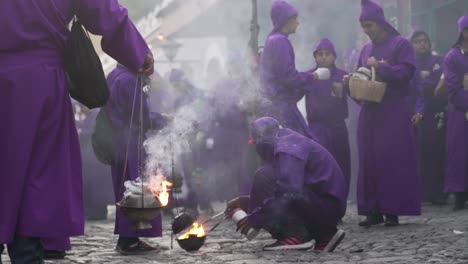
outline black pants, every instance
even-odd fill
[[[12,264],[44,264],[43,257],[43,250],[42,245],[39,238],[24,237],[20,236],[16,236],[13,242],[8,244],[7,243],[7,247],[10,258]],[[4,245],[0,245],[0,256],[4,249]],[[1,258],[0,261],[1,264]]]

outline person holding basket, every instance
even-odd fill
[[[416,145],[411,120],[411,113],[406,99],[409,92],[409,84],[415,72],[415,56],[410,42],[386,21],[382,7],[370,0],[362,0],[362,11],[360,17],[361,26],[371,41],[362,48],[359,61],[358,68],[366,67],[372,76],[372,81],[366,80],[356,80],[348,75],[343,78],[346,85],[349,85],[351,96],[362,104],[358,126],[359,169],[357,190],[358,198],[358,214],[366,216],[365,220],[359,223],[360,226],[368,227],[386,222],[384,226],[394,226],[399,225],[399,215],[420,215],[420,181],[418,173]]]

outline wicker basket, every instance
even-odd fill
[[[354,99],[367,101],[379,103],[381,102],[385,94],[386,88],[386,83],[380,82],[375,81],[375,77],[376,75],[374,66],[371,70],[372,75],[370,80],[365,80],[355,79],[351,78],[349,82],[350,91],[351,95]]]

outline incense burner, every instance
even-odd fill
[[[138,194],[131,194],[121,199],[121,201],[116,204],[118,208],[124,215],[126,217],[134,223],[134,228],[137,230],[152,229],[151,221],[159,215],[162,208],[161,203],[153,195],[145,194],[144,195]]]

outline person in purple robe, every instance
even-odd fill
[[[425,31],[417,30],[410,37],[416,57],[416,69],[415,78],[419,79],[420,90],[423,98],[424,106],[424,118],[420,121],[419,142],[421,164],[422,196],[422,201],[429,202],[435,205],[446,204],[446,197],[443,192],[443,184],[445,165],[445,143],[446,133],[445,124],[447,101],[446,95],[437,95],[435,91],[442,74],[443,58],[440,56],[432,54],[432,47],[429,35]]]
[[[269,117],[262,117],[253,122],[251,131],[257,152],[263,160],[263,164],[255,173],[253,185],[249,196],[242,196],[228,202],[226,213],[230,212],[236,208],[241,208],[249,213],[247,217],[237,223],[238,230],[245,234],[251,228],[264,229],[270,233],[277,241],[270,245],[265,246],[263,250],[306,250],[312,247],[312,240],[316,240],[314,250],[333,251],[345,236],[345,232],[337,229],[337,223],[345,213],[347,192],[346,181],[338,164],[328,151],[316,142],[298,133],[286,128],[281,128],[278,121]]]
[[[409,108],[407,97],[409,93],[409,83],[415,71],[414,52],[409,41],[401,36],[385,19],[383,9],[373,1],[367,0],[362,0],[362,11],[360,17],[361,26],[371,41],[362,48],[358,67],[372,67],[376,69],[378,79],[387,84],[386,91],[382,102],[378,103],[363,101],[358,126],[359,170],[357,191],[358,193],[358,213],[367,217],[358,225],[367,227],[384,222],[383,215],[385,216],[385,226],[395,226],[399,224],[398,215],[419,215],[421,211],[420,202],[420,188],[415,138],[411,122],[412,113]],[[349,81],[349,76],[344,77],[345,84]]]
[[[346,71],[336,67],[335,62],[337,57],[334,45],[329,39],[321,39],[314,50],[314,56],[317,67],[310,71],[314,71],[319,67],[330,68],[331,76],[329,80],[315,81],[308,88],[308,92],[305,99],[308,125],[316,137],[319,143],[327,149],[331,153],[338,163],[346,179],[348,188],[350,183],[350,151],[347,126],[346,128],[345,120],[348,116],[347,98],[342,81],[344,76],[348,74]]]
[[[108,76],[107,80],[110,93],[109,101],[101,110],[106,112],[114,131],[115,144],[117,152],[111,166],[115,202],[119,202],[122,198],[125,191],[124,182],[130,180],[134,180],[144,177],[142,170],[146,156],[142,148],[142,143],[144,139],[139,138],[139,134],[142,130],[143,135],[152,128],[159,131],[164,125],[164,119],[162,115],[154,113],[150,114],[147,99],[147,94],[143,92],[142,88],[147,84],[148,80],[137,76],[133,71],[119,64]],[[116,214],[114,234],[119,235],[116,251],[124,255],[137,254],[152,251],[157,251],[158,249],[139,239],[141,237],[158,237],[162,236],[161,218],[160,215],[151,221],[152,228],[144,230],[136,230],[132,222],[124,216],[121,210],[117,208]]]
[[[455,193],[456,202],[454,209],[459,210],[465,208],[465,203],[467,199],[468,189],[468,14],[459,18],[458,25],[459,39],[452,49],[447,54],[444,61],[443,71],[445,83],[448,94],[448,116],[446,150],[446,167],[444,185],[444,191],[450,193]]]
[[[240,54],[233,52],[228,56],[226,65],[228,76],[224,78],[215,85],[212,96],[214,111],[215,112],[212,129],[213,137],[213,149],[216,159],[212,162],[217,165],[218,172],[216,177],[217,195],[218,200],[224,201],[241,194],[246,195],[250,192],[251,182],[247,169],[249,141],[249,132],[248,117],[243,104],[242,95],[248,87],[247,80],[244,79],[243,69],[246,67]]]
[[[263,95],[268,102],[263,103],[261,112],[263,116],[270,116],[278,120],[282,126],[289,128],[310,138],[314,139],[315,137],[307,125],[304,118],[297,107],[297,102],[304,96],[307,83],[313,82],[313,80],[319,76],[306,72],[297,72],[295,64],[295,57],[293,48],[288,38],[289,34],[294,34],[299,24],[297,20],[298,12],[294,7],[285,1],[278,0],[273,3],[271,11],[271,19],[273,23],[273,30],[267,37],[260,61],[260,77]]]
[[[81,161],[77,131],[75,127],[64,65],[63,56],[69,34],[68,24],[75,14],[91,33],[103,36],[101,46],[105,52],[134,71],[138,71],[150,75],[153,70],[153,60],[147,45],[129,18],[127,10],[115,0],[65,0],[61,1],[39,0],[33,2],[25,0],[0,1],[0,30],[2,34],[0,41],[0,109],[3,114],[0,120],[4,127],[0,132],[0,165],[3,170],[0,180],[2,184],[0,195],[0,245],[7,244],[10,258],[13,263],[43,263],[43,251],[39,238],[61,238],[82,235],[84,231]],[[5,249],[0,246],[0,253]]]

